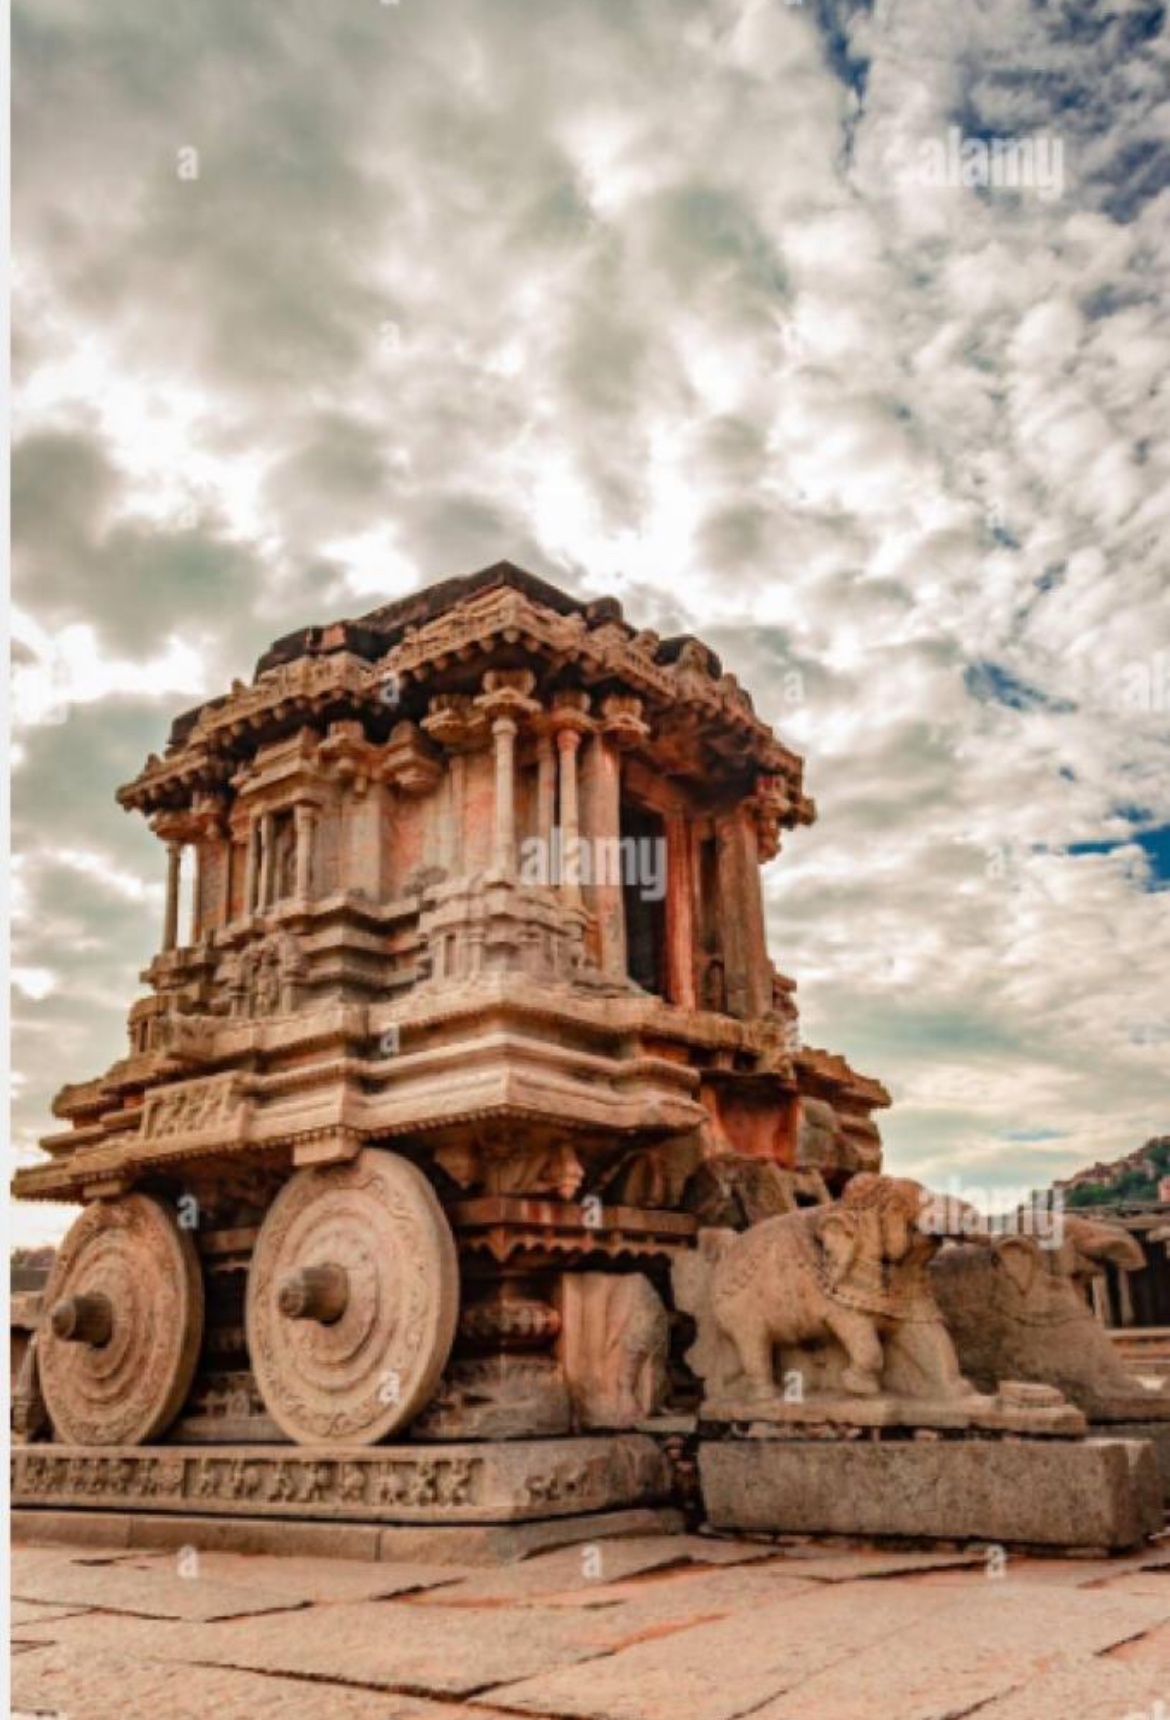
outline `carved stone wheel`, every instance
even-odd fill
[[[132,1194],[115,1202],[91,1204],[73,1224],[56,1256],[43,1301],[47,1316],[37,1337],[41,1389],[58,1441],[71,1444],[104,1446],[144,1444],[160,1436],[179,1411],[190,1388],[202,1340],[204,1313],[203,1280],[194,1244],[168,1207],[148,1195]]]
[[[389,1151],[366,1147],[350,1164],[301,1170],[280,1190],[261,1227],[249,1271],[246,1320],[249,1350],[256,1381],[271,1416],[293,1441],[373,1445],[407,1424],[433,1397],[454,1340],[459,1300],[458,1264],[454,1240],[436,1195],[421,1170]]]

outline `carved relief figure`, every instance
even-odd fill
[[[630,1427],[656,1413],[665,1399],[668,1383],[669,1322],[665,1307],[649,1279],[642,1274],[568,1273],[563,1280],[561,1355],[577,1426],[585,1428]]]
[[[253,943],[243,952],[229,981],[233,1013],[253,1018],[291,1011],[295,1007],[306,969],[300,942],[290,933],[280,931]]]

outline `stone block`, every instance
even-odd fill
[[[1094,1430],[1099,1436],[1127,1440],[1145,1440],[1151,1444],[1161,1480],[1164,1504],[1170,1508],[1170,1420],[1136,1420],[1096,1424]]]
[[[193,1544],[204,1552],[303,1558],[438,1565],[490,1567],[523,1560],[550,1549],[629,1536],[679,1535],[684,1527],[681,1513],[669,1507],[644,1507],[506,1525],[425,1525],[386,1527],[233,1517],[22,1509],[12,1512],[11,1537],[14,1546],[81,1546],[106,1550],[174,1551]]]
[[[1118,1440],[1056,1441],[964,1440],[812,1441],[753,1438],[702,1442],[699,1458],[700,1480],[708,1518],[716,1528],[744,1531],[986,1541],[999,1544],[1120,1549],[1133,1546],[1162,1527],[1161,1488],[1151,1448],[1142,1442]]]
[[[497,1526],[425,1527],[393,1527],[380,1530],[378,1557],[384,1560],[424,1560],[429,1563],[488,1566],[521,1561],[550,1550],[620,1537],[652,1534],[673,1535],[682,1533],[684,1522],[681,1512],[669,1507],[642,1507]]]

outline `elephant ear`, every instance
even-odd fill
[[[1020,1296],[1026,1297],[1035,1279],[1039,1264],[1039,1252],[1034,1240],[1021,1236],[1008,1236],[996,1242],[994,1252]]]
[[[848,1272],[857,1251],[859,1240],[859,1227],[855,1216],[831,1209],[820,1220],[818,1231],[819,1238],[829,1262],[829,1280],[835,1285],[841,1281]]]
[[[1064,1234],[1074,1245],[1079,1256],[1088,1262],[1084,1269],[1091,1275],[1102,1272],[1107,1261],[1120,1269],[1132,1271],[1140,1270],[1145,1264],[1144,1251],[1134,1237],[1120,1225],[1104,1221],[1088,1220],[1071,1216],[1063,1216]]]

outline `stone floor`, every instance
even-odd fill
[[[691,1536],[647,1536],[577,1545],[496,1568],[241,1555],[186,1547],[171,1553],[118,1552],[77,1545],[17,1546],[13,1553],[12,1715],[74,1720],[492,1720],[504,1715],[612,1720],[912,1720],[1170,1720],[1170,1542],[1121,1560],[1004,1558],[1002,1553],[930,1554],[738,1542]]]

